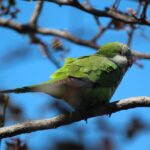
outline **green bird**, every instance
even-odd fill
[[[12,89],[8,90],[0,91],[0,93],[15,93],[38,92],[42,92],[50,95],[59,99],[63,99],[67,103],[75,109],[82,110],[89,108],[101,103],[105,103],[109,102],[117,87],[128,69],[133,64],[133,59],[130,48],[126,45],[118,42],[111,42],[113,43],[108,43],[102,46],[95,54],[78,58],[66,58],[64,66],[59,69],[51,75],[51,79],[49,81],[39,84],[31,86],[27,86],[20,88]]]

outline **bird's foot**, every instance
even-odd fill
[[[81,109],[76,111],[78,112],[78,113],[84,117],[84,119],[83,119],[86,123],[87,125],[88,121],[87,114],[88,111],[84,109],[85,110]]]
[[[87,125],[88,121],[88,118],[85,118],[84,120],[86,123]]]
[[[84,116],[82,117],[83,119],[86,123],[87,125],[88,120],[87,113],[88,111],[84,109],[85,110],[81,109],[75,109],[75,110],[70,112],[69,114],[69,118],[70,118],[75,114],[79,115],[80,116]]]
[[[106,115],[109,117],[111,117],[112,113],[107,113]]]

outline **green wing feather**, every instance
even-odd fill
[[[51,79],[53,79],[49,82],[54,82],[59,81],[65,79],[69,77],[72,77],[80,79],[86,79],[90,81],[95,83],[96,82],[100,84],[103,84],[103,86],[108,86],[114,84],[111,82],[117,82],[118,80],[117,76],[119,75],[120,77],[120,73],[117,65],[107,58],[100,55],[93,55],[89,56],[86,56],[78,58],[67,58],[63,67],[58,70],[53,74],[51,75]]]

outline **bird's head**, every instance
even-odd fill
[[[108,57],[110,59],[115,62],[118,66],[123,67],[128,67],[132,65],[133,61],[133,59],[130,48],[125,44],[123,44],[119,42],[111,42],[113,43],[109,43],[105,44],[99,49],[98,54]]]

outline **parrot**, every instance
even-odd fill
[[[30,86],[26,86],[19,88],[11,89],[0,91],[0,93],[17,93],[36,92],[40,92],[45,93],[51,96],[64,101],[75,109],[78,110],[82,110],[90,108],[95,106],[99,104],[108,103],[116,90],[127,70],[132,66],[133,62],[133,57],[130,48],[125,44],[118,42],[111,42],[103,45],[97,50],[95,54],[84,56],[77,58],[73,58],[69,57],[65,59],[64,65],[51,75],[51,79],[43,83]]]

